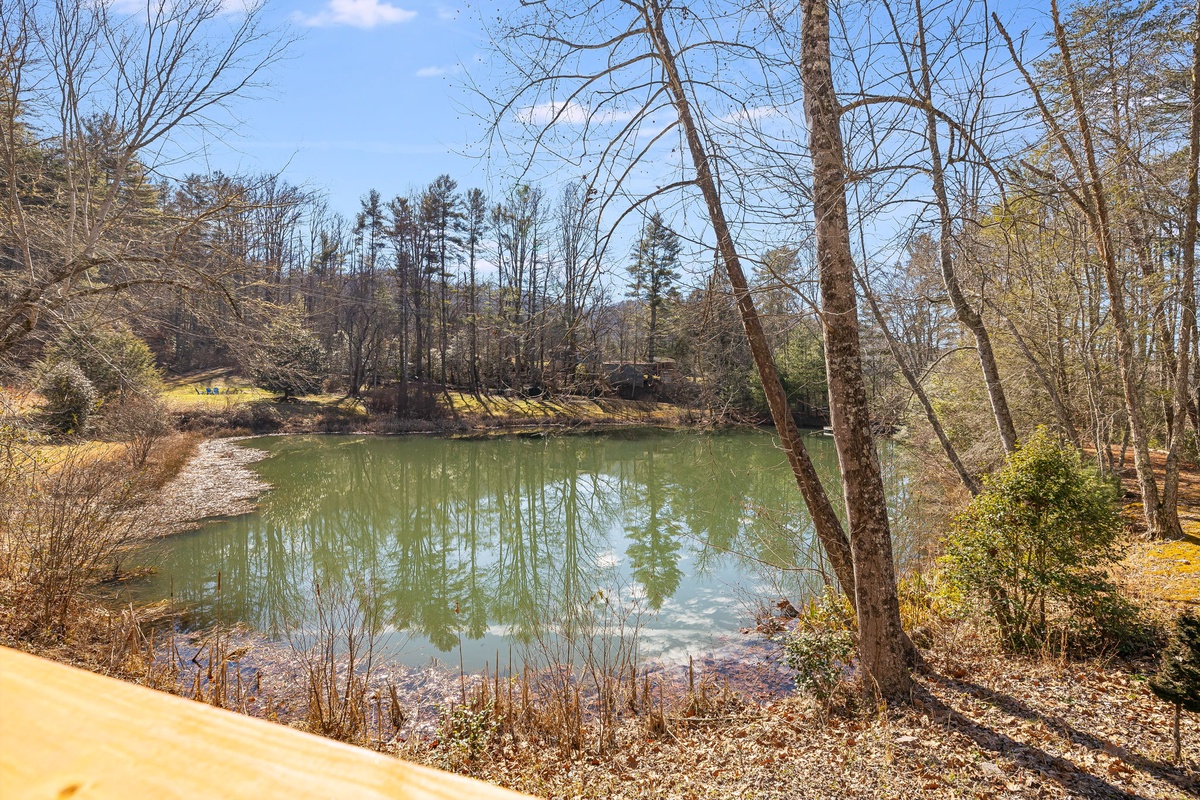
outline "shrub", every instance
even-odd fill
[[[808,603],[798,616],[795,628],[775,638],[783,648],[784,662],[794,671],[797,690],[809,693],[822,702],[829,700],[840,682],[854,651],[853,614],[846,599],[832,589],[827,589],[821,596]]]
[[[63,638],[69,631],[84,594],[97,579],[118,571],[120,551],[134,538],[142,521],[132,505],[131,484],[125,471],[115,464],[90,458],[74,450],[56,464],[25,460],[0,463],[0,471],[8,475],[0,507],[0,599],[15,608],[25,629],[13,632],[20,637]]]
[[[1122,599],[1104,570],[1121,556],[1117,541],[1121,529],[1113,488],[1082,463],[1078,453],[1061,445],[1048,431],[1040,429],[1009,457],[1003,467],[985,480],[985,488],[956,520],[945,544],[946,576],[969,599],[977,599],[995,622],[1006,646],[1022,649],[1046,640],[1054,614],[1059,613],[1077,628],[1080,621],[1106,631],[1126,623],[1133,607]]]
[[[324,585],[316,582],[310,608],[316,613],[315,624],[291,636],[291,646],[301,665],[307,690],[306,726],[310,731],[337,740],[364,744],[368,742],[371,714],[371,686],[377,649],[381,643],[383,628],[377,590],[371,585]],[[382,725],[383,719],[379,715],[376,722]]]
[[[96,389],[78,365],[71,361],[61,361],[50,368],[41,379],[40,391],[46,401],[45,412],[46,420],[56,431],[69,434],[82,432],[86,427],[97,405],[98,398]]]
[[[116,440],[126,443],[128,456],[132,466],[143,467],[158,441],[171,432],[172,426],[165,404],[155,399],[135,394],[126,397],[112,407],[106,407],[102,427],[107,434]]]
[[[439,385],[429,381],[410,381],[376,388],[367,393],[365,400],[368,410],[374,414],[389,415],[401,419],[435,420],[443,418],[447,415],[447,410],[441,401],[444,391]]]
[[[127,328],[101,329],[68,333],[52,344],[47,352],[47,362],[53,365],[63,362],[74,362],[93,385],[101,402],[118,395],[127,396],[131,394],[149,395],[158,390],[161,378],[153,353],[147,344]]]
[[[315,393],[320,390],[326,371],[327,355],[319,339],[305,326],[301,307],[293,305],[275,309],[275,316],[267,327],[260,341],[251,349],[246,366],[248,372],[258,384],[269,390],[282,393],[284,401],[293,396]]]
[[[479,708],[473,708],[467,705],[456,705],[442,709],[439,727],[439,735],[449,748],[469,761],[476,761],[491,738],[495,724],[495,715],[493,705],[489,703]]]
[[[283,418],[278,409],[266,402],[258,402],[243,405],[229,416],[240,427],[245,427],[256,433],[267,433],[276,431],[283,427]]]

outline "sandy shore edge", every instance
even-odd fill
[[[166,536],[198,528],[208,519],[246,514],[257,509],[259,496],[272,487],[248,467],[270,455],[267,451],[240,445],[246,436],[205,440],[200,442],[195,453],[183,468],[162,490],[155,508],[156,523],[151,532],[153,536]]]

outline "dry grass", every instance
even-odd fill
[[[174,479],[184,468],[195,455],[201,442],[201,437],[194,433],[171,433],[157,441],[149,451],[139,475],[139,481],[146,490],[156,492],[160,490]]]
[[[110,584],[123,580],[122,563],[128,547],[154,525],[155,515],[145,501],[175,475],[196,447],[195,437],[176,435],[159,438],[137,458],[122,443],[89,443],[74,447],[21,446],[12,441],[0,450],[0,642],[156,686],[171,682],[160,674],[155,645],[143,632],[143,623],[164,613],[162,607],[113,609],[106,598],[111,594]]]

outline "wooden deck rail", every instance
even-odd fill
[[[479,798],[483,800],[518,800],[524,796],[474,780],[416,765],[376,753],[10,650],[0,647],[0,795],[4,800],[86,798],[162,798],[331,799],[445,800],[449,798]]]

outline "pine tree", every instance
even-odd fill
[[[1193,713],[1200,713],[1200,618],[1189,612],[1185,612],[1178,617],[1175,626],[1175,635],[1170,646],[1163,652],[1158,673],[1149,683],[1151,690],[1161,699],[1174,705],[1175,710],[1173,727],[1174,739],[1174,757],[1176,762],[1181,761],[1181,711],[1186,710]]]
[[[652,215],[634,252],[635,261],[628,269],[634,282],[629,294],[644,301],[650,310],[647,350],[647,362],[654,363],[659,310],[673,291],[673,284],[678,278],[679,255],[681,248],[679,236],[663,222],[661,215],[657,212]]]
[[[319,391],[327,366],[327,357],[318,337],[306,326],[301,302],[287,306],[277,307],[260,340],[252,347],[246,367],[258,385],[268,390],[282,392],[284,402],[295,396]]]

